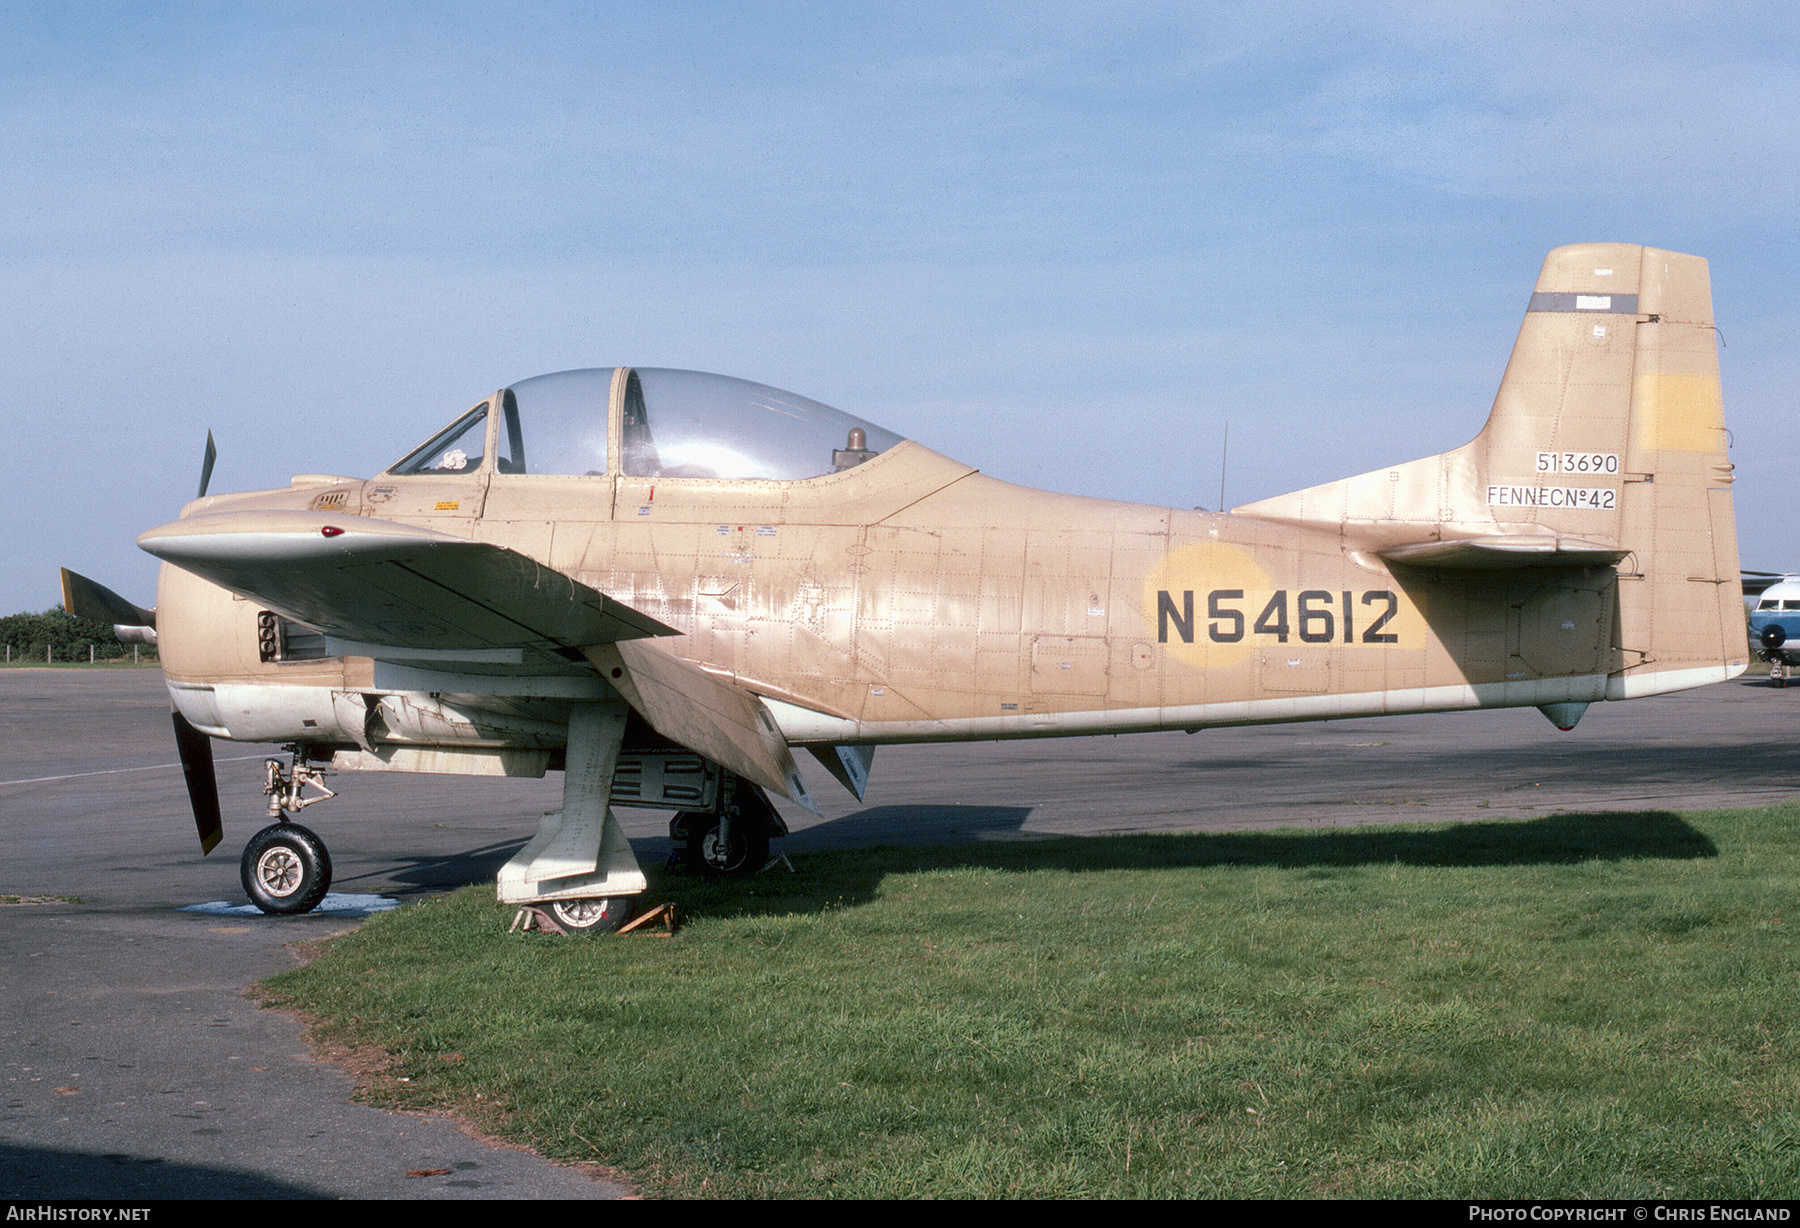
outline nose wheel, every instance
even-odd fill
[[[240,861],[242,887],[258,909],[268,914],[287,915],[307,913],[316,907],[327,894],[332,878],[332,864],[324,843],[310,830],[298,824],[283,822],[264,827],[247,843]]]

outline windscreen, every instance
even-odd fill
[[[482,463],[488,404],[483,402],[388,470],[389,473],[405,475],[428,473],[461,473],[478,469]]]

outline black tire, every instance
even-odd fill
[[[594,897],[551,901],[547,903],[548,910],[559,924],[569,931],[579,933],[612,933],[622,927],[633,915],[636,896],[614,896],[610,897]]]
[[[309,829],[294,823],[276,823],[257,832],[246,845],[240,862],[241,884],[252,902],[264,913],[279,915],[303,914],[314,909],[328,893],[332,878],[332,863],[323,842]]]
[[[697,816],[691,839],[689,860],[693,866],[709,876],[746,878],[762,870],[769,859],[769,838],[766,832],[745,833],[748,823],[741,821],[734,823],[728,844],[720,838],[721,824],[718,816]]]

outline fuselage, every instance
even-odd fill
[[[419,525],[504,546],[568,575],[681,632],[669,648],[765,697],[790,742],[884,742],[1079,734],[1603,698],[1613,662],[1607,649],[1616,581],[1606,568],[1578,586],[1476,577],[1459,582],[1408,574],[1330,534],[1234,516],[1046,493],[1001,482],[908,441],[843,472],[788,482],[598,475],[546,478],[500,473],[385,475],[368,481],[300,478],[292,489],[200,499],[187,514],[267,508],[306,509]],[[454,659],[400,667],[350,655],[265,657],[266,611],[175,568],[166,568],[160,598],[162,651],[172,690],[192,721],[217,736],[276,741],[357,742],[377,710],[382,737],[415,744],[556,745],[565,703],[605,691],[592,670],[560,659],[509,672]]]

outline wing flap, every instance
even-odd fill
[[[471,541],[417,526],[311,512],[255,511],[193,516],[146,532],[137,541],[147,552],[336,638],[370,645],[455,650],[530,648],[552,650],[679,633],[674,629],[524,555],[493,544]]]
[[[754,782],[798,802],[814,814],[820,813],[805,786],[789,748],[762,699],[739,686],[681,659],[656,644],[640,641],[624,641],[585,649],[585,655],[656,732]]]

